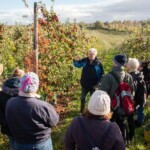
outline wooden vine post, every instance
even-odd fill
[[[37,2],[34,2],[34,41],[33,45],[34,51],[34,61],[35,59],[34,63],[35,61],[35,66],[34,71],[37,75],[38,73],[38,6]]]

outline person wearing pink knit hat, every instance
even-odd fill
[[[11,98],[8,102],[6,106],[6,120],[11,131],[15,139],[15,150],[22,150],[20,149],[28,150],[32,150],[36,149],[41,150],[52,150],[52,144],[51,137],[52,127],[56,125],[57,124],[59,120],[59,116],[53,106],[50,104],[41,100],[37,99],[37,93],[39,86],[39,80],[38,75],[33,72],[27,72],[21,79],[21,84],[20,88],[19,95],[18,97]]]

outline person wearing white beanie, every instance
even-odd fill
[[[110,107],[111,109],[110,102],[110,98],[107,93],[103,91],[98,90],[96,91],[95,91],[93,95],[91,97],[88,104],[88,109],[91,114],[101,116],[108,115],[110,112]]]
[[[110,99],[107,93],[103,91],[97,90],[92,95],[89,101],[87,111],[82,115],[84,116],[75,117],[68,128],[67,131],[65,138],[65,150],[75,150],[77,146],[77,150],[85,150],[95,148],[97,148],[105,150],[125,150],[125,144],[120,130],[117,124],[115,123],[110,122],[110,119],[112,115],[110,105]]]

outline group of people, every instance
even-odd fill
[[[143,124],[144,118],[144,107],[148,91],[149,85],[142,72],[144,68],[143,64],[139,62],[136,58],[129,58],[128,61],[126,56],[121,54],[114,56],[112,63],[112,71],[105,75],[102,63],[97,59],[97,51],[95,48],[91,48],[87,53],[88,57],[81,59],[77,57],[73,61],[74,66],[80,68],[82,67],[81,84],[82,89],[81,96],[81,104],[80,111],[82,115],[75,117],[67,129],[64,141],[66,150],[89,150],[87,149],[96,150],[125,150],[127,142],[133,139],[135,130],[135,126],[139,127]],[[1,133],[6,134],[8,137],[12,150],[53,150],[51,136],[52,127],[56,126],[59,121],[59,116],[54,107],[50,104],[41,100],[40,99],[37,93],[39,86],[39,80],[38,75],[32,72],[25,73],[22,69],[16,68],[13,72],[11,77],[4,82],[2,86],[2,90],[0,92],[0,119]],[[135,102],[135,113],[138,115],[137,120],[134,120],[134,114],[129,116],[123,115],[119,115],[116,111],[112,110],[111,103],[116,91],[118,87],[118,82],[124,81],[130,86]],[[144,87],[144,93],[140,97],[135,95],[139,88],[137,88],[138,82],[143,83]],[[90,91],[90,100],[89,100],[87,109],[85,112],[86,96]],[[129,132],[127,132],[126,119],[128,123]],[[124,71],[125,65],[129,73]],[[113,74],[115,74],[115,78]]]
[[[103,105],[108,105],[108,100],[104,99],[105,103],[102,105],[99,98],[103,99],[100,93],[105,92],[105,94],[109,96],[110,99],[109,106],[112,110],[108,110],[114,112],[109,120],[112,122],[115,122],[118,126],[122,134],[123,139],[119,137],[119,142],[113,135],[109,142],[106,141],[107,144],[112,145],[110,143],[115,140],[117,140],[114,143],[120,142],[121,145],[117,144],[120,148],[114,146],[113,144],[111,148],[105,148],[105,144],[103,149],[116,149],[123,150],[123,142],[127,145],[131,141],[133,141],[135,132],[135,128],[143,125],[144,119],[144,107],[146,102],[146,98],[148,97],[150,86],[150,71],[148,68],[148,62],[141,62],[135,58],[131,58],[127,59],[126,55],[120,54],[113,57],[112,64],[112,70],[104,76],[104,71],[102,63],[97,59],[97,50],[93,48],[88,51],[88,57],[81,59],[74,59],[73,62],[74,66],[79,68],[83,67],[82,71],[81,80],[82,93],[81,94],[81,108],[80,110],[84,117],[81,118],[91,137],[82,131],[81,135],[75,135],[78,129],[74,129],[76,125],[80,126],[79,119],[75,118],[71,124],[68,130],[67,134],[68,138],[66,139],[67,145],[73,148],[75,143],[81,149],[89,149],[87,148],[81,148],[81,140],[84,144],[85,141],[89,143],[89,147],[91,142],[87,139],[91,139],[91,141],[95,141],[95,145],[99,146],[95,138],[100,136],[99,141],[102,137],[100,132],[104,130],[105,123],[102,128],[101,126],[95,124],[95,126],[91,127],[92,121],[104,120],[104,116],[109,113],[103,114],[103,110],[104,112],[107,110]],[[128,84],[130,89],[132,98],[134,103],[134,111],[131,115],[122,114],[115,110],[113,110],[111,105],[113,97],[114,97],[119,86],[120,82],[124,82]],[[86,98],[89,91],[91,96],[88,106],[88,112],[83,112],[84,109]],[[96,98],[93,104],[92,102],[94,97]],[[138,117],[135,121],[135,114]],[[99,101],[96,103],[96,99],[99,99]],[[96,115],[97,110],[100,113]],[[78,142],[80,137],[80,146]],[[90,107],[92,103],[92,110]],[[121,102],[120,103],[121,106]]]

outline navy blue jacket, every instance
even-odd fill
[[[82,116],[81,115],[81,119],[85,127],[93,138],[94,143],[96,144],[95,146],[103,147],[103,150],[125,150],[125,144],[121,133],[119,128],[115,122],[112,123],[108,120],[102,120],[93,118],[89,118]],[[74,149],[81,150],[85,150],[89,149],[90,145],[86,136],[86,135],[81,127],[81,126],[78,120],[78,117],[75,117],[68,128],[66,133],[65,140],[65,150],[76,150]],[[103,145],[99,145],[103,139],[102,139],[105,132],[106,128],[110,123],[111,125],[111,127],[109,131],[109,134],[106,135],[105,140],[102,144]]]
[[[75,60],[73,60],[73,63],[75,67],[79,68],[83,67],[81,77],[81,85],[82,87],[90,90],[93,89],[93,85],[94,86],[99,82],[101,81],[102,76],[104,73],[103,67],[101,63],[96,56],[95,60],[91,63],[93,64],[90,64],[90,61],[88,57],[77,61]]]
[[[51,127],[55,126],[58,122],[59,121],[59,117],[54,108],[52,105],[48,103],[41,100],[39,100],[33,97],[28,97],[16,96],[18,97],[11,98],[8,102],[6,106],[6,111],[5,116],[6,114],[6,120],[11,131],[14,137],[16,142],[20,144],[37,144],[47,140],[49,137],[50,139],[51,131]]]

